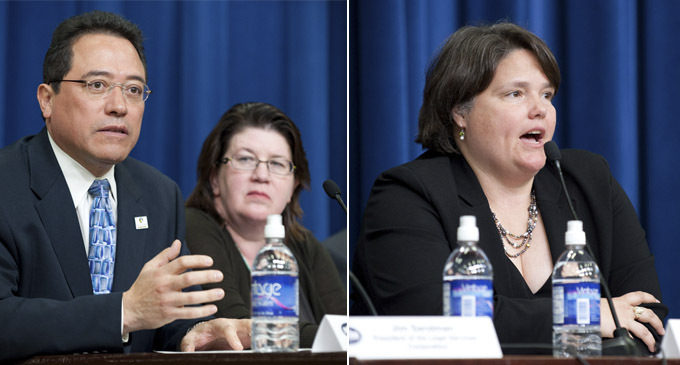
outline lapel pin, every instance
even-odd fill
[[[136,229],[139,230],[144,229],[148,229],[148,224],[147,217],[145,216],[134,217]]]

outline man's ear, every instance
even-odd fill
[[[52,109],[52,104],[55,93],[53,89],[50,85],[44,83],[40,84],[37,90],[37,97],[42,113],[43,118],[47,120],[51,117]]]

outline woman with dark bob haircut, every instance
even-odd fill
[[[244,103],[235,105],[224,114],[205,141],[199,157],[197,171],[198,183],[186,202],[187,244],[192,253],[209,255],[214,259],[214,267],[224,272],[224,280],[220,283],[204,286],[208,288],[222,288],[225,292],[224,298],[216,303],[218,309],[217,316],[231,318],[249,318],[251,314],[250,269],[256,255],[265,244],[264,231],[267,215],[281,213],[286,231],[285,243],[297,260],[299,268],[299,292],[300,348],[311,347],[318,325],[325,314],[346,314],[346,291],[330,256],[313,234],[298,222],[302,215],[299,199],[300,192],[310,184],[309,169],[299,130],[290,118],[274,106],[263,103]]]
[[[375,182],[365,211],[354,263],[354,272],[364,284],[379,314],[390,315],[439,315],[443,313],[443,273],[445,262],[457,245],[457,230],[460,216],[475,215],[479,231],[479,246],[487,255],[493,267],[493,302],[484,303],[493,320],[501,344],[552,344],[552,290],[551,275],[556,261],[565,248],[565,231],[572,216],[555,167],[546,164],[544,145],[553,138],[557,115],[552,100],[560,85],[560,73],[556,60],[547,45],[532,33],[512,23],[500,23],[489,26],[465,26],[449,37],[428,69],[419,118],[419,132],[416,139],[427,151],[413,161],[383,172]],[[609,284],[620,321],[644,348],[654,353],[656,340],[664,333],[662,320],[668,309],[659,302],[661,294],[653,259],[634,209],[622,188],[613,177],[603,157],[583,150],[562,150],[561,164],[567,185],[601,274]],[[594,299],[593,319],[601,320],[601,337],[612,337],[615,327],[606,299]],[[366,305],[357,298],[350,314],[366,313]],[[546,352],[534,349],[527,352]]]

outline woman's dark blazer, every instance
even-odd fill
[[[460,215],[476,215],[480,234],[479,245],[489,257],[493,267],[494,305],[494,322],[500,343],[552,343],[552,327],[551,279],[547,276],[544,286],[534,295],[517,269],[504,253],[503,245],[493,220],[488,202],[474,173],[461,155],[444,155],[428,151],[413,161],[386,171],[379,176],[374,185],[364,215],[362,229],[354,260],[354,272],[364,284],[380,315],[442,315],[442,273],[445,261],[456,246],[456,234]],[[594,253],[596,261],[614,297],[638,290],[650,293],[661,301],[661,294],[653,259],[634,208],[618,182],[613,178],[604,157],[582,150],[563,150],[561,162],[567,186],[579,218],[584,224],[587,241]],[[534,182],[537,204],[547,233],[553,264],[565,248],[564,232],[572,216],[556,169],[549,163],[537,173]],[[366,313],[362,301],[356,298],[351,314]]]

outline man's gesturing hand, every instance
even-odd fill
[[[201,269],[211,267],[213,262],[209,256],[201,255],[188,255],[179,257],[181,244],[180,240],[175,240],[171,245],[145,264],[136,280],[130,289],[123,293],[124,321],[124,334],[144,329],[154,329],[178,319],[188,319],[199,318],[213,314],[218,310],[215,305],[209,304],[192,307],[187,306],[217,301],[224,296],[224,290],[216,289],[186,292],[181,290],[194,285],[219,282],[223,280],[223,274],[217,270],[186,271],[190,269]]]

